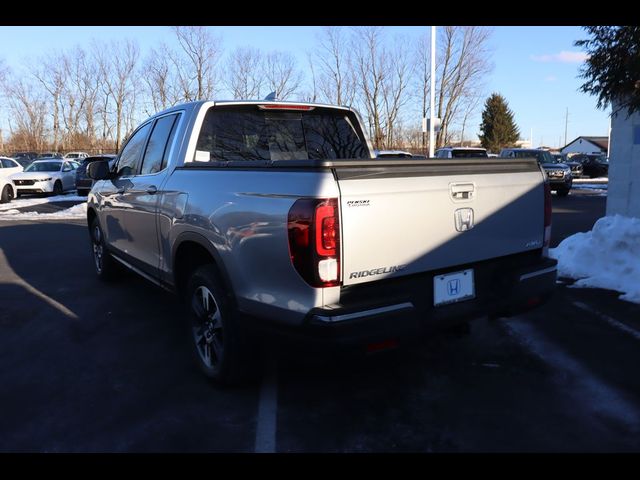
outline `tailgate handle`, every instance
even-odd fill
[[[464,200],[473,198],[474,194],[475,187],[473,183],[466,183],[462,184],[451,184],[450,189],[451,195],[454,200]]]

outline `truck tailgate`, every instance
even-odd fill
[[[536,162],[528,160],[464,160],[423,161],[416,165],[385,165],[361,168],[347,166],[333,169],[340,189],[341,205],[342,276],[344,286],[374,281],[393,276],[407,275],[474,262],[540,248],[543,244],[544,200],[543,176]]]

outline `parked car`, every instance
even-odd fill
[[[25,168],[30,165],[33,161],[37,159],[38,155],[36,152],[16,152],[12,158],[18,162],[23,168]]]
[[[563,197],[568,195],[572,186],[573,179],[570,167],[563,163],[557,163],[553,156],[547,150],[535,149],[510,148],[501,150],[500,157],[513,158],[535,158],[546,173],[550,186],[551,190],[556,192],[557,195]]]
[[[582,165],[584,175],[593,178],[608,176],[608,170],[609,166],[608,157],[603,155],[583,154],[579,154],[571,157],[571,161],[578,162]]]
[[[15,196],[15,187],[11,179],[7,177],[0,177],[0,203],[7,203],[11,201]]]
[[[90,155],[85,152],[67,152],[62,158],[66,159],[70,159],[78,161],[82,160],[83,158],[90,157],[88,156]]]
[[[305,103],[265,101],[200,101],[175,106],[148,119],[131,134],[111,169],[107,162],[90,162],[86,173],[97,182],[88,195],[87,214],[94,268],[100,280],[115,279],[120,265],[185,298],[185,326],[196,362],[206,376],[223,383],[239,379],[252,350],[250,340],[268,331],[284,333],[317,343],[352,345],[364,349],[400,343],[435,329],[464,323],[484,315],[511,315],[544,302],[555,288],[557,262],[547,257],[551,219],[551,194],[541,169],[533,159],[453,159],[447,162],[373,157],[360,116],[351,108]]]
[[[444,147],[436,150],[435,155],[436,158],[488,158],[488,154],[486,149],[482,148],[470,147]]]
[[[62,158],[62,154],[58,152],[45,152],[38,154],[37,158],[39,159],[56,158]]]
[[[23,167],[15,160],[11,158],[5,157],[0,157],[0,178],[7,178],[14,174],[14,173],[18,173],[23,171]]]
[[[383,150],[379,151],[375,151],[375,158],[386,158],[390,157],[403,158],[414,158],[413,154],[409,152],[398,150]]]
[[[75,189],[75,172],[78,167],[78,163],[70,160],[52,159],[45,160],[37,160],[27,167],[23,172],[14,174],[10,177],[15,185],[16,193],[16,197],[29,193],[51,193],[58,195],[66,191]]]
[[[88,165],[93,162],[102,160],[102,161],[106,160],[112,163],[115,159],[116,155],[103,154],[105,155],[102,155],[86,157],[82,159],[76,171],[76,184],[77,194],[83,196],[88,194],[93,185],[94,181],[86,175],[86,170]]]
[[[583,167],[581,163],[575,161],[571,158],[569,158],[562,154],[558,153],[551,154],[557,163],[562,163],[566,165],[571,169],[572,177],[577,179],[583,175]]]

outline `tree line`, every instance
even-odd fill
[[[173,47],[164,42],[142,54],[136,41],[127,39],[91,43],[29,59],[18,69],[10,69],[0,63],[0,112],[9,120],[0,133],[0,151],[32,150],[118,150],[127,136],[143,119],[156,112],[179,103],[212,98],[259,99],[274,91],[280,100],[300,100],[353,106],[361,113],[375,149],[397,148],[427,149],[426,139],[421,128],[422,117],[429,117],[430,69],[429,27],[417,41],[401,36],[392,37],[384,27],[326,27],[318,35],[304,62],[299,62],[292,53],[284,51],[264,51],[255,46],[243,46],[225,52],[222,39],[211,27],[170,27],[176,41]],[[492,68],[488,43],[491,31],[484,27],[438,26],[436,85],[436,116],[441,118],[443,126],[436,139],[436,147],[464,139],[465,134],[476,133],[467,122],[477,111],[483,97],[484,80]]]

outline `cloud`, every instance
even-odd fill
[[[584,52],[566,51],[562,51],[556,54],[534,55],[529,56],[531,59],[537,62],[542,62],[546,63],[550,62],[563,63],[581,63],[585,61],[589,56]]]
[[[557,79],[557,77],[553,75],[548,75],[550,76],[546,76],[544,80],[546,82],[555,82]]]

